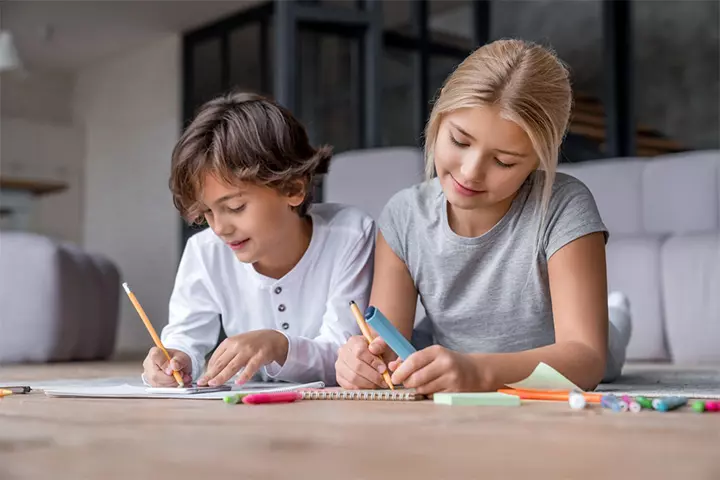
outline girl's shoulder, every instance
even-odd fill
[[[432,217],[437,215],[439,206],[442,198],[442,189],[437,177],[432,179],[406,188],[394,194],[386,204],[381,215],[381,219],[388,216],[417,217]]]

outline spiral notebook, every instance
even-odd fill
[[[388,390],[346,390],[338,388],[326,388],[324,389],[303,389],[299,391],[302,400],[347,400],[370,401],[412,401],[423,400],[427,397],[410,389]]]

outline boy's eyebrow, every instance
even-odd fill
[[[504,154],[521,158],[527,157],[526,154],[510,151],[499,149],[495,149],[496,152]],[[463,135],[475,141],[475,138],[457,124],[451,121],[448,122],[455,128]]]
[[[223,196],[213,202],[216,205],[218,205],[229,200],[237,197],[241,197],[243,195],[242,192],[236,192],[238,193],[234,193]]]

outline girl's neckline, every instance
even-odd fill
[[[468,237],[457,234],[450,226],[448,214],[448,201],[437,178],[436,179],[437,185],[440,191],[439,197],[441,204],[441,217],[442,229],[446,238],[456,243],[466,245],[478,245],[490,241],[498,235],[510,221],[514,218],[516,213],[524,203],[528,193],[528,186],[531,185],[531,174],[522,185],[513,199],[509,208],[505,214],[487,231],[480,236]]]

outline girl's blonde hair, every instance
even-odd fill
[[[503,117],[516,123],[526,132],[539,159],[539,169],[543,169],[546,175],[535,175],[535,182],[532,191],[541,194],[539,205],[541,211],[538,227],[542,226],[552,191],[560,147],[567,129],[572,105],[572,94],[568,70],[552,50],[534,43],[515,39],[495,41],[479,48],[466,58],[447,79],[435,102],[425,130],[426,175],[429,180],[435,176],[434,149],[440,124],[444,116],[458,109],[482,106],[498,106]]]

